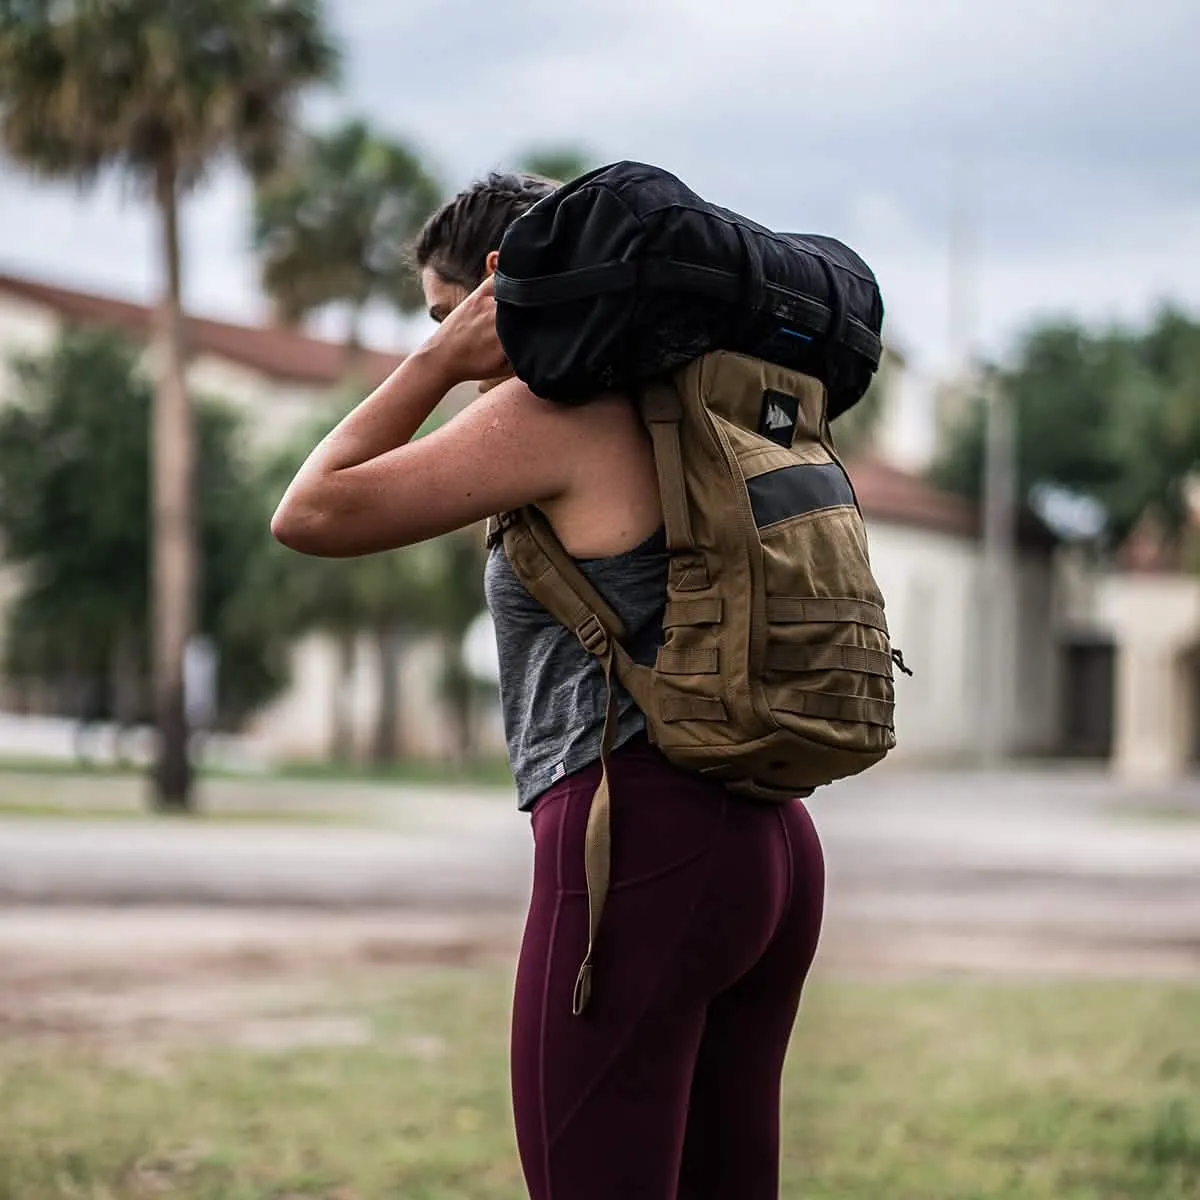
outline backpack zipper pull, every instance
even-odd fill
[[[895,666],[905,675],[909,677],[913,677],[913,671],[906,665],[902,652],[898,649],[891,650],[891,658]]]

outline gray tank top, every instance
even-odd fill
[[[495,628],[498,649],[500,697],[510,761],[517,788],[519,807],[527,812],[545,789],[599,759],[607,693],[601,663],[584,649],[573,632],[560,624],[532,597],[514,573],[501,544],[489,553],[485,574],[486,598]],[[669,559],[662,528],[635,549],[611,557],[576,560],[581,569],[622,620],[627,634],[624,645],[635,661],[651,666],[661,641]],[[645,729],[644,716],[618,682],[619,719],[614,747],[623,744]]]

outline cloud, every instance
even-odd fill
[[[440,147],[455,183],[494,164],[517,146],[538,138],[576,138],[606,157],[645,158],[673,169],[704,194],[775,226],[832,232],[865,252],[884,282],[897,334],[930,359],[944,358],[953,156],[957,151],[971,170],[981,337],[993,350],[1034,312],[1078,305],[1086,312],[1142,313],[1162,293],[1200,300],[1186,263],[1198,250],[1188,216],[1200,203],[1200,142],[1193,50],[1200,38],[1200,10],[1187,0],[1166,0],[1136,9],[1110,0],[970,6],[951,0],[843,0],[837,5],[749,0],[659,0],[655,3],[520,3],[487,9],[461,0],[394,18],[427,54],[409,77],[403,55],[389,59],[388,86],[411,125]],[[377,111],[373,70],[361,79],[361,96]],[[461,52],[462,70],[443,70]],[[367,56],[387,54],[381,41]]]
[[[790,0],[509,0],[502,6],[474,0],[339,0],[330,9],[347,42],[347,94],[309,106],[322,119],[356,109],[427,151],[450,188],[540,142],[581,142],[602,158],[642,158],[673,169],[704,195],[777,227],[833,233],[857,247],[880,274],[892,333],[926,364],[945,360],[948,317],[948,248],[955,149],[967,167],[974,219],[980,339],[995,353],[1036,313],[1069,308],[1091,316],[1139,316],[1166,295],[1200,306],[1200,228],[1200,87],[1193,61],[1200,38],[1200,7],[1191,0],[1161,0],[1135,7],[1115,0],[1009,0],[1005,4],[969,5],[957,0]],[[110,188],[84,207],[60,193],[36,191],[6,175],[0,179],[0,260],[30,271],[144,292],[155,284],[153,228],[141,207],[119,214]],[[261,311],[245,249],[245,188],[224,176],[187,210],[189,300],[200,307],[245,318]],[[376,336],[394,336],[396,322],[376,317]]]

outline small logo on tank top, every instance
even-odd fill
[[[565,776],[565,763],[560,760],[553,768],[551,774],[551,783],[555,783]]]

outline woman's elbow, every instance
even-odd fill
[[[272,517],[270,525],[271,535],[282,545],[297,552],[309,555],[325,557],[330,555],[329,534],[330,522],[326,514],[294,495],[288,494],[281,500]]]

